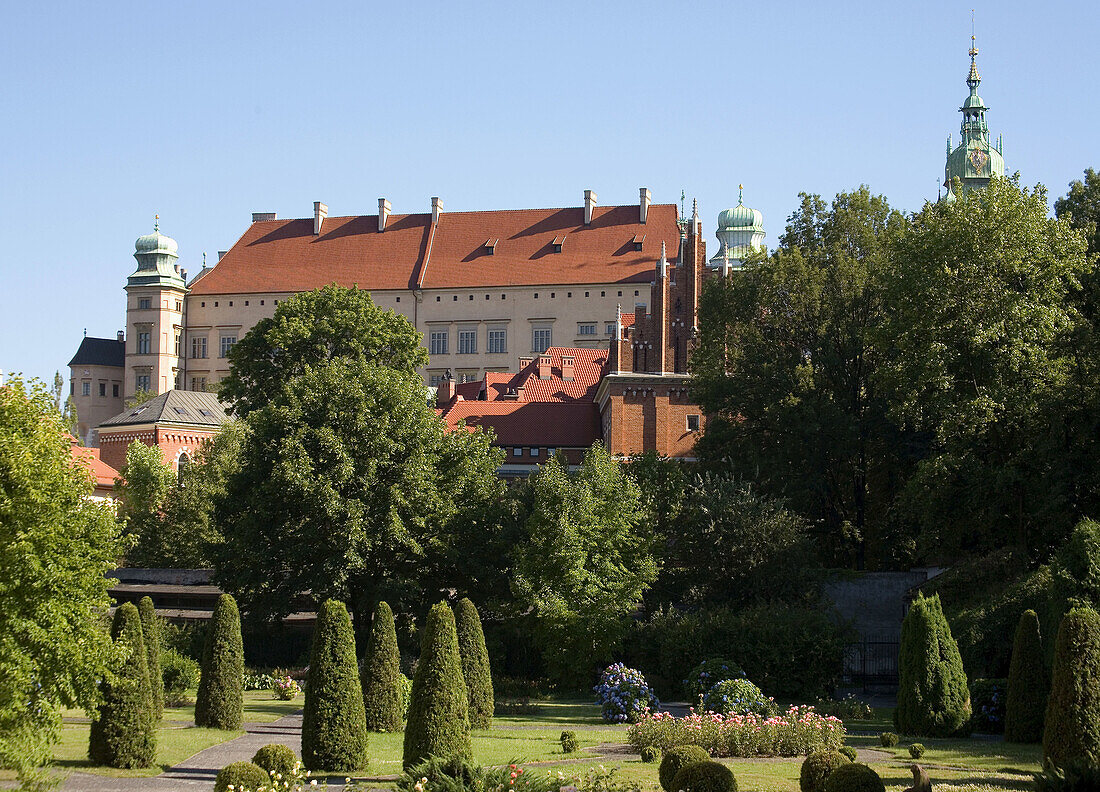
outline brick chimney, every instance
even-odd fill
[[[390,201],[383,197],[378,198],[378,231],[383,233],[392,207]]]
[[[539,356],[538,371],[538,377],[543,380],[551,378],[552,358],[548,355],[544,354]]]
[[[651,193],[649,189],[643,186],[640,190],[640,207],[639,222],[645,224],[647,220],[648,211],[651,200]]]
[[[589,225],[591,224],[595,207],[597,202],[597,195],[594,190],[588,189],[584,191],[584,224]]]
[[[457,386],[449,370],[439,382],[437,388],[437,406],[446,406],[456,394]]]
[[[519,367],[521,371],[525,369],[530,366],[533,361],[533,357],[529,356],[519,356]]]
[[[252,212],[252,222],[272,221],[277,219],[277,213],[271,212]]]
[[[575,377],[575,358],[571,355],[563,355],[561,359],[561,363],[562,379],[566,381],[573,381]]]
[[[433,224],[438,222],[441,213],[443,208],[443,203],[440,197],[431,197],[432,213],[432,220]]]
[[[314,225],[313,232],[315,236],[320,234],[321,229],[323,222],[326,218],[328,213],[328,209],[327,205],[319,201],[314,201]]]

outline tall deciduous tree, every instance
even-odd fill
[[[67,431],[42,384],[10,378],[0,390],[0,603],[0,759],[0,766],[13,767],[27,780],[49,755],[49,746],[60,737],[60,707],[82,707],[90,712],[98,700],[97,681],[105,676],[116,654],[96,615],[110,605],[104,573],[113,568],[122,549],[118,526],[109,506],[89,499],[94,487],[90,472],[72,459]]]
[[[1054,202],[1056,217],[1068,221],[1071,226],[1084,234],[1088,244],[1088,253],[1093,256],[1100,254],[1100,175],[1092,168],[1087,168],[1084,172],[1084,179],[1070,182],[1068,194]]]
[[[127,448],[126,461],[115,484],[115,490],[121,500],[119,516],[124,525],[125,533],[130,537],[133,544],[127,555],[129,566],[157,566],[157,558],[153,548],[160,542],[159,535],[162,524],[162,512],[169,493],[176,483],[176,478],[165,462],[160,447],[147,445],[135,439]]]

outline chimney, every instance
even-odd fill
[[[538,376],[540,380],[551,379],[552,358],[548,355],[544,354],[539,356],[538,372]]]
[[[328,209],[327,205],[319,201],[314,201],[314,224],[313,233],[315,236],[320,234],[321,229],[323,222],[326,218],[328,213]]]
[[[527,368],[533,362],[533,358],[530,356],[520,356],[519,359],[519,367],[521,371]]]
[[[116,334],[117,341],[120,343],[124,343],[125,338],[125,334],[123,330],[119,330]]]
[[[431,197],[432,211],[432,224],[438,223],[439,217],[443,208],[443,203],[440,197]]]
[[[640,223],[645,224],[647,220],[648,211],[651,200],[651,193],[649,189],[643,186],[640,190]]]
[[[228,251],[223,250],[219,250],[218,253],[218,261],[220,262],[221,259],[226,255]]]
[[[561,361],[562,379],[566,381],[573,381],[575,377],[575,358],[571,355],[563,355]]]
[[[383,197],[378,198],[378,231],[383,233],[392,207],[390,201]]]
[[[661,255],[656,267],[657,277],[658,280],[662,280],[666,277],[667,269],[666,246],[664,241],[662,240]]]
[[[437,405],[442,406],[450,402],[452,398],[456,395],[457,388],[454,380],[448,371],[440,381],[437,387]]]
[[[276,213],[272,212],[252,212],[252,222],[271,221],[278,219]]]
[[[584,206],[584,224],[589,225],[591,224],[593,213],[597,200],[597,195],[595,191],[590,189],[584,191],[585,208]]]
[[[187,270],[185,269],[181,269],[180,273],[182,281],[183,280],[186,284],[187,280]]]
[[[641,303],[635,304],[635,328],[640,327],[646,318],[647,310],[647,306]]]

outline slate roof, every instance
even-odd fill
[[[100,424],[100,428],[162,422],[207,427],[216,429],[226,422],[227,417],[224,406],[219,402],[215,394],[203,391],[170,390],[134,407],[130,408]]]
[[[125,366],[124,342],[120,342],[115,338],[104,338],[84,337],[75,355],[69,362],[68,366],[112,366],[121,368]]]
[[[305,291],[331,283],[371,290],[458,288],[628,282],[649,282],[663,241],[670,252],[679,250],[678,212],[674,204],[654,204],[649,207],[646,224],[640,224],[638,205],[595,207],[591,224],[585,226],[583,207],[442,213],[433,231],[430,214],[390,214],[384,232],[377,231],[377,215],[325,218],[319,235],[313,235],[313,218],[255,221],[217,264],[192,283],[191,294],[204,295]],[[561,252],[555,252],[555,240],[561,239]],[[637,251],[635,237],[645,237]],[[492,250],[485,243],[496,240]]]

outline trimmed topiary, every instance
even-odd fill
[[[243,649],[239,612],[235,600],[229,594],[222,594],[217,601],[206,637],[195,709],[195,723],[199,726],[227,730],[240,729],[243,718]]]
[[[700,746],[692,745],[685,745],[672,748],[664,753],[658,772],[660,784],[666,792],[678,792],[677,788],[673,786],[674,779],[680,770],[690,764],[711,760],[708,752]]]
[[[421,653],[413,681],[403,747],[403,767],[408,768],[430,757],[436,757],[443,760],[472,758],[472,746],[468,716],[468,698],[462,671],[454,614],[446,603],[441,602],[431,608],[424,626]]]
[[[920,743],[914,743],[909,746],[908,750],[912,759],[919,759],[925,754],[926,750],[925,746]]]
[[[1015,634],[1010,664],[1005,711],[1004,737],[1006,741],[1020,743],[1036,743],[1042,740],[1044,719],[1049,691],[1049,679],[1042,648],[1039,621],[1034,610],[1026,610],[1020,617]]]
[[[661,759],[661,750],[654,746],[644,746],[640,752],[640,758],[643,763],[654,763]]]
[[[1072,761],[1100,764],[1100,615],[1090,608],[1074,608],[1065,615],[1059,627],[1056,640],[1051,688],[1046,712],[1043,739],[1044,757],[1060,767]]]
[[[379,602],[374,612],[370,635],[362,670],[362,684],[364,708],[368,730],[376,732],[395,732],[401,730],[405,715],[400,667],[400,659],[393,613],[387,602]]]
[[[894,747],[898,745],[899,740],[898,735],[892,732],[884,732],[880,734],[880,744],[884,747]]]
[[[736,779],[730,768],[723,764],[709,759],[705,761],[696,762],[686,765],[677,772],[673,779],[672,786],[678,792],[737,792],[737,784]]]
[[[226,792],[231,785],[237,790],[245,789],[250,790],[255,790],[262,786],[269,786],[270,778],[266,770],[251,762],[238,761],[225,766],[217,775],[214,788],[215,792]]]
[[[845,745],[840,747],[838,750],[842,755],[848,758],[851,762],[855,762],[858,756],[858,752],[854,747]]]
[[[970,719],[971,711],[969,692],[960,654],[942,609],[938,595],[928,598],[918,594],[902,624],[899,658],[899,689],[893,721],[901,733],[909,735],[945,737],[964,731]]]
[[[825,783],[824,792],[885,792],[885,787],[883,781],[875,771],[865,764],[860,763],[845,764],[832,772],[828,777]]]
[[[1048,761],[1044,763],[1043,772],[1034,776],[1035,792],[1096,792],[1100,787],[1100,764],[1083,761],[1069,761],[1064,767],[1059,767]]]
[[[156,615],[152,599],[145,595],[139,602],[138,606],[147,658],[147,668],[150,681],[153,704],[153,713],[155,721],[159,721],[163,713],[165,694],[161,663],[161,632],[159,619]]]
[[[156,756],[156,737],[152,695],[140,617],[137,607],[130,603],[123,603],[116,611],[111,630],[112,639],[124,654],[124,660],[116,675],[101,682],[102,702],[98,709],[98,715],[91,725],[89,739],[89,758],[94,764],[120,768],[142,768],[152,766]]]
[[[801,765],[799,783],[801,792],[823,792],[825,783],[828,777],[835,769],[853,761],[839,751],[827,750],[819,750],[809,754]]]
[[[572,753],[578,750],[578,742],[576,733],[573,731],[562,731],[560,738],[563,753]]]
[[[455,610],[458,641],[464,679],[467,688],[468,700],[468,715],[472,729],[490,729],[494,710],[494,696],[490,666],[481,620],[476,608],[470,599],[464,598],[458,602]]]
[[[288,779],[293,776],[299,760],[293,750],[289,746],[273,743],[261,747],[252,758],[252,763],[258,766],[270,775],[279,774]]]
[[[325,601],[319,610],[314,632],[305,696],[302,731],[302,760],[307,769],[346,772],[357,770],[366,765],[368,742],[363,697],[356,660],[354,637],[351,621],[344,603],[331,599]]]

